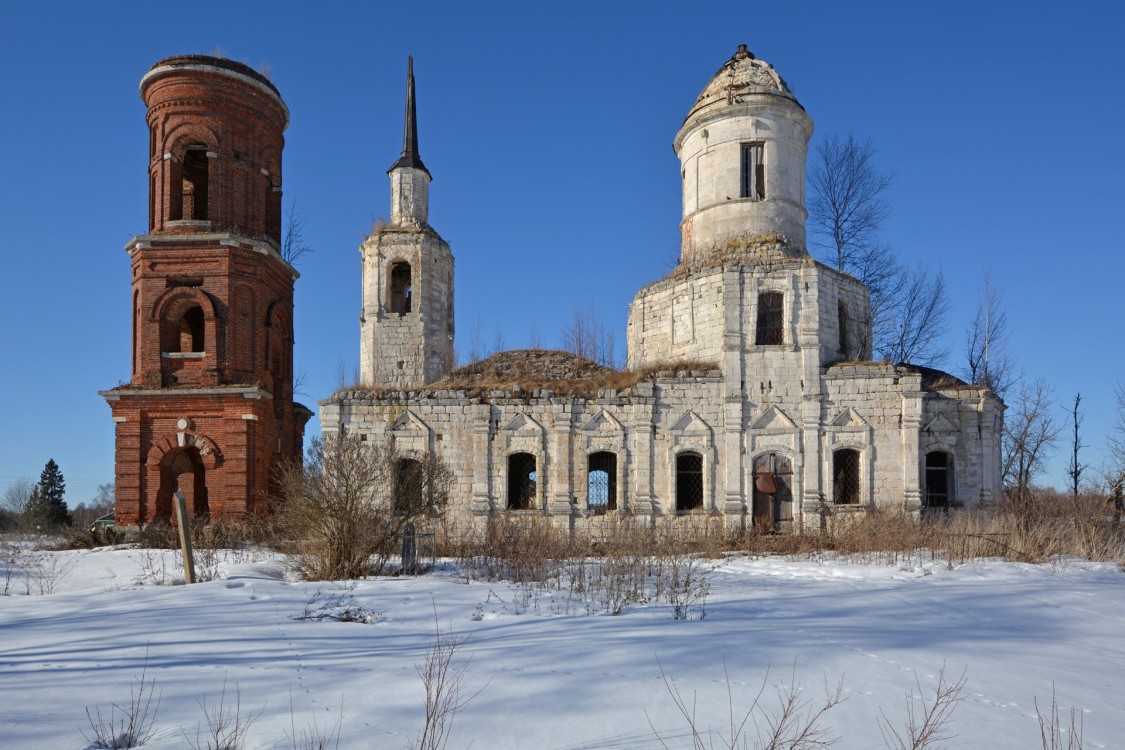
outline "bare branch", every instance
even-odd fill
[[[935,276],[920,267],[912,271],[904,268],[880,236],[883,223],[891,213],[887,192],[893,181],[893,175],[879,171],[875,164],[876,150],[870,140],[860,142],[851,134],[844,140],[835,134],[818,146],[808,174],[810,243],[827,263],[861,281],[870,290],[870,316],[858,338],[861,352],[873,351],[877,359],[933,365],[947,354],[939,342],[948,305],[943,277],[939,271]]]
[[[1018,375],[1006,349],[1008,326],[1006,314],[1002,306],[1002,297],[993,284],[990,271],[986,270],[981,298],[974,318],[967,328],[965,338],[965,361],[964,374],[969,383],[988,387],[1002,398]]]
[[[576,355],[610,368],[616,367],[615,358],[615,337],[613,332],[605,326],[599,318],[595,307],[592,303],[589,307],[584,309],[576,306],[572,310],[570,322],[564,326],[561,337],[563,349]]]
[[[893,325],[889,326],[882,340],[877,336],[875,343],[876,356],[894,363],[908,362],[921,365],[928,365],[940,362],[948,352],[940,341],[949,304],[944,278],[940,270],[932,274],[923,265],[903,275],[901,288],[893,315]]]
[[[830,254],[837,270],[855,275],[863,280],[860,270],[870,265],[867,257],[881,248],[878,237],[883,222],[891,213],[886,193],[893,180],[892,175],[879,172],[874,163],[876,151],[871,140],[859,142],[850,133],[845,141],[836,134],[819,144],[809,175],[809,222],[814,231],[814,245],[822,248]]]
[[[907,693],[907,720],[903,735],[894,729],[883,712],[879,725],[885,744],[892,750],[938,750],[938,744],[956,736],[949,727],[956,704],[962,699],[961,693],[967,680],[964,672],[956,683],[946,682],[944,665],[939,672],[932,700],[928,702],[916,674],[917,698],[921,706],[920,710],[915,708],[915,696],[912,691]]]
[[[1052,412],[1054,406],[1049,385],[1041,378],[1033,382],[1022,385],[1006,412],[1004,421],[1003,470],[1004,483],[1010,498],[1018,502],[1026,500],[1033,480],[1040,470],[1047,455],[1057,440],[1061,429]]]
[[[291,265],[295,265],[296,261],[305,254],[314,252],[305,242],[303,234],[306,221],[303,215],[297,211],[296,198],[291,202],[286,218],[281,251],[282,258]]]
[[[312,580],[350,579],[379,572],[396,546],[406,525],[442,513],[447,505],[452,485],[452,473],[441,460],[431,455],[405,456],[388,444],[368,442],[350,434],[336,433],[311,441],[305,465],[286,466],[279,475],[278,518],[287,539],[292,539],[299,571]]]

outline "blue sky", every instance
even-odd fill
[[[129,263],[123,245],[147,227],[146,126],[137,83],[154,61],[177,53],[219,54],[269,69],[292,113],[284,158],[285,205],[295,199],[314,253],[301,258],[296,296],[296,369],[305,374],[302,401],[312,407],[354,371],[358,356],[359,243],[375,218],[388,214],[387,168],[400,152],[406,56],[415,55],[421,153],[432,175],[430,223],[450,242],[456,259],[457,348],[466,352],[476,329],[483,343],[525,347],[533,327],[551,347],[574,307],[594,305],[623,352],[627,307],[637,289],[667,272],[679,249],[680,172],[670,143],[698,92],[741,42],[776,67],[816,122],[812,146],[833,133],[873,139],[881,168],[896,174],[885,238],[908,264],[923,260],[944,271],[953,296],[945,370],[961,370],[963,333],[989,267],[1010,319],[1010,351],[1029,380],[1041,376],[1053,385],[1060,406],[1083,393],[1085,460],[1097,465],[1112,421],[1113,383],[1123,377],[1125,141],[1117,131],[1125,118],[1125,2],[775,2],[357,3],[227,2],[189,3],[5,3],[0,11],[0,144],[0,197],[4,266],[0,276],[0,391],[6,396],[0,433],[0,491],[19,476],[35,479],[52,456],[67,477],[71,505],[92,498],[97,484],[113,478],[113,433],[108,407],[96,393],[129,378]],[[1047,479],[1064,483],[1065,449],[1059,446]]]

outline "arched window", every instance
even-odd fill
[[[181,207],[183,219],[204,221],[208,219],[208,160],[205,146],[200,145],[188,146],[184,154],[182,168],[182,202]]]
[[[755,528],[761,531],[781,531],[785,522],[792,522],[792,484],[793,474],[789,458],[777,453],[766,453],[755,458],[753,465],[753,515]]]
[[[833,502],[837,504],[858,504],[860,500],[860,456],[859,451],[852,449],[840,449],[833,452]]]
[[[140,313],[139,291],[134,291],[133,298],[132,323],[132,374],[135,379],[138,374],[139,353],[138,346],[138,335],[141,311]]]
[[[392,265],[390,271],[390,280],[389,305],[391,313],[403,314],[411,312],[412,306],[412,277],[410,264],[404,261],[399,261]]]
[[[703,468],[703,459],[699,453],[691,452],[685,452],[676,455],[676,512],[683,512],[702,508],[704,499]]]
[[[512,510],[526,510],[535,507],[537,482],[536,459],[534,455],[527,453],[514,453],[508,457],[508,486],[507,509]]]
[[[178,341],[178,348],[171,350],[184,353],[204,351],[204,319],[203,310],[198,306],[194,306],[186,311],[181,318],[178,327],[179,336]]]
[[[589,510],[598,513],[616,509],[616,484],[617,458],[615,453],[602,451],[590,454],[588,458],[587,504]]]
[[[403,458],[396,463],[395,482],[393,489],[393,506],[395,514],[412,514],[418,510],[424,501],[424,478],[421,462],[411,458]]]
[[[758,300],[756,342],[759,345],[782,345],[784,341],[784,296],[782,292],[771,291],[759,293]]]
[[[954,460],[951,454],[941,451],[935,451],[926,454],[925,461],[925,494],[923,500],[926,509],[935,510],[945,510],[954,503]]]
[[[838,302],[839,353],[846,359],[849,357],[850,346],[849,335],[849,329],[850,323],[846,304],[842,300]]]
[[[199,449],[193,446],[173,450],[165,455],[160,464],[161,484],[157,504],[157,520],[172,520],[172,500],[174,493],[178,491],[184,494],[186,510],[194,518],[209,518],[209,507],[206,483],[206,472]]]

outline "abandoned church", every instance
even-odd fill
[[[814,260],[806,247],[805,173],[812,120],[774,68],[741,46],[704,87],[674,138],[683,196],[681,261],[667,277],[638,291],[628,310],[627,370],[617,372],[562,351],[506,352],[454,369],[454,260],[448,244],[430,224],[428,200],[431,177],[419,150],[413,71],[408,74],[403,152],[390,169],[391,214],[361,245],[360,385],[320,401],[321,430],[394,445],[404,464],[431,455],[442,458],[455,476],[449,519],[467,524],[501,513],[540,515],[575,526],[612,513],[654,522],[686,515],[771,531],[817,530],[828,516],[861,513],[876,507],[908,512],[981,503],[999,495],[1002,403],[992,392],[928,368],[871,361],[870,293],[858,280]],[[167,517],[172,491],[183,488],[195,511],[231,519],[263,507],[272,465],[298,455],[308,410],[292,401],[292,289],[296,274],[279,253],[281,136],[288,114],[273,84],[240,63],[192,56],[161,61],[141,81],[150,127],[150,233],[127,246],[133,260],[133,378],[130,384],[106,392],[117,428],[117,523],[140,524]]]
[[[1000,492],[999,442],[1003,407],[996,395],[934,370],[870,361],[869,292],[858,280],[813,260],[805,244],[805,163],[813,122],[775,69],[741,46],[702,89],[674,140],[683,192],[681,261],[669,276],[638,291],[628,311],[627,378],[561,352],[506,352],[453,371],[453,265],[448,245],[430,225],[426,201],[431,177],[419,154],[410,75],[403,152],[391,168],[391,218],[362,244],[361,389],[341,392],[319,404],[324,433],[343,430],[373,441],[391,441],[404,456],[437,454],[451,466],[456,478],[453,511],[466,519],[501,512],[541,514],[575,521],[608,513],[657,518],[699,513],[771,531],[819,527],[824,515],[863,511],[874,506],[907,511],[986,501]]]

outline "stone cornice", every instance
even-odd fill
[[[203,388],[171,388],[149,389],[134,389],[127,386],[98,392],[106,401],[116,401],[125,398],[158,396],[164,398],[242,394],[246,399],[273,399],[272,393],[262,388],[251,386],[238,386]]]

